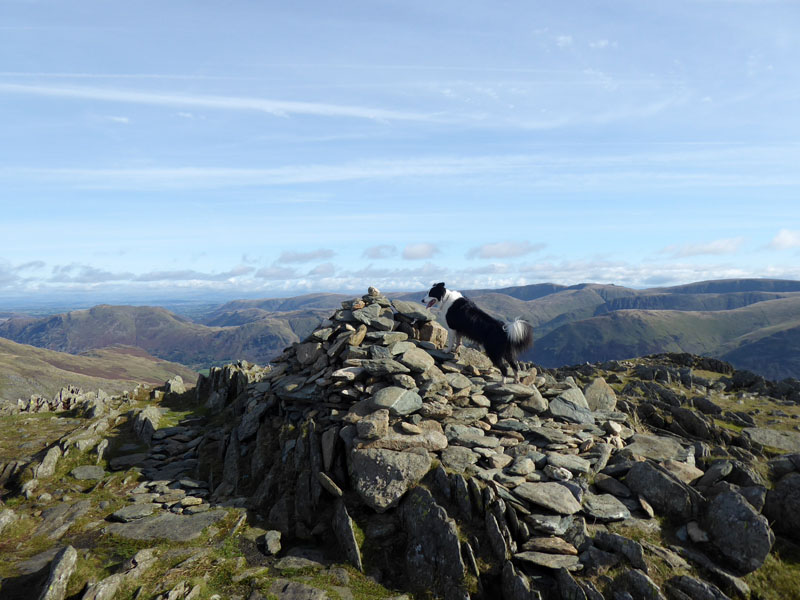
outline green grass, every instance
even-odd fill
[[[800,582],[800,548],[783,539],[779,538],[775,546],[760,569],[745,576],[744,580],[751,588],[755,600],[784,600],[790,598],[796,598],[798,594],[798,582]]]

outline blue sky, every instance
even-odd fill
[[[92,299],[202,296],[269,296],[321,291],[422,289],[442,279],[455,288],[494,287],[543,282],[571,284],[589,281],[647,287],[726,277],[800,278],[800,2],[759,0],[436,2],[277,2],[0,0],[0,299],[84,296]]]

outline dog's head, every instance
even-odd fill
[[[421,300],[426,304],[427,308],[430,308],[438,302],[441,302],[444,297],[446,293],[445,282],[441,282],[434,285],[429,291],[427,296]]]

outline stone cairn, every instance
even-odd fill
[[[225,417],[224,426],[208,431],[197,445],[197,479],[208,482],[213,502],[237,500],[263,517],[267,526],[289,539],[331,545],[339,556],[391,586],[443,598],[572,599],[631,598],[748,598],[749,588],[739,576],[761,567],[776,538],[761,510],[781,516],[785,531],[800,535],[800,520],[791,508],[800,486],[800,455],[786,455],[772,461],[773,472],[782,482],[770,495],[754,466],[761,450],[756,429],[738,434],[715,425],[710,418],[723,412],[705,395],[715,385],[731,391],[764,384],[738,375],[726,363],[676,354],[636,365],[619,362],[546,372],[523,364],[521,383],[507,383],[482,352],[464,347],[456,355],[443,350],[447,333],[421,304],[387,299],[372,287],[366,296],[347,302],[302,342],[292,345],[266,369],[243,362],[214,369],[197,383],[198,400]],[[665,517],[681,544],[667,547],[631,537],[658,539],[662,522],[653,516]],[[648,557],[677,573],[660,588],[648,577]],[[693,374],[692,366],[733,375],[713,383]],[[609,383],[622,383],[637,371],[619,401]],[[720,415],[733,423],[753,424],[747,413]],[[690,399],[669,383],[696,394]]]

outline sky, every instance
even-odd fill
[[[757,277],[800,279],[800,7],[798,0],[397,1],[204,1],[0,0],[0,302],[33,302],[49,298],[121,299],[284,296],[313,292],[425,289],[441,280],[454,289],[492,288],[547,282],[569,285],[590,281],[643,288],[722,278]]]

